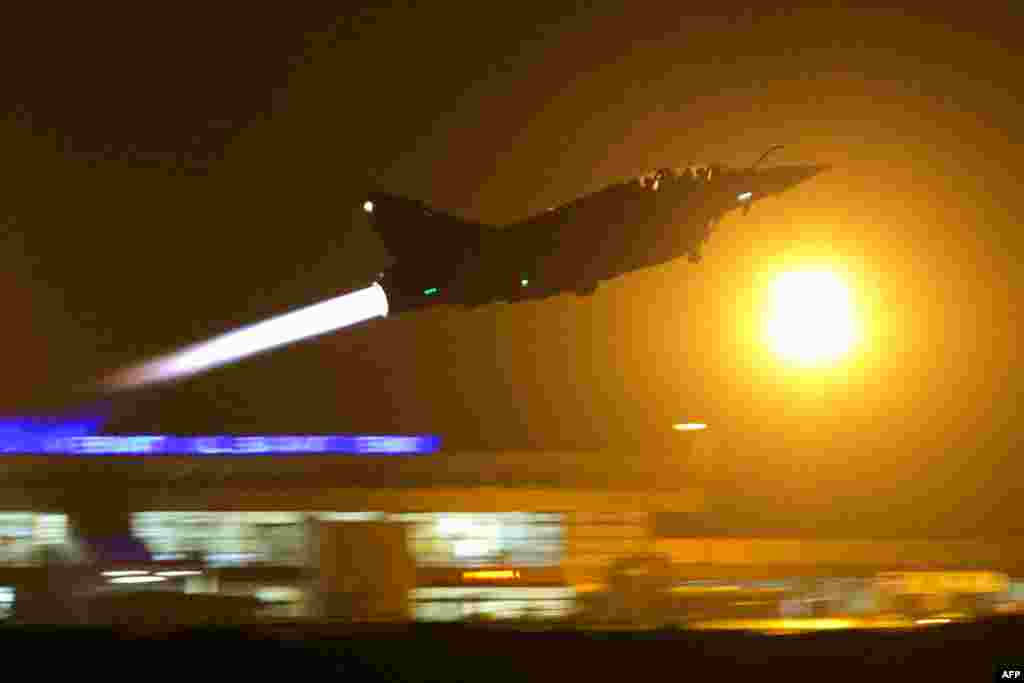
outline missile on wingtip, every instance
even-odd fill
[[[249,356],[347,327],[378,317],[387,317],[389,310],[388,299],[382,287],[376,283],[369,287],[356,291],[216,337],[144,363],[118,371],[104,381],[103,386],[109,390],[131,389],[166,381],[180,379],[235,362]]]

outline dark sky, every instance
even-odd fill
[[[169,391],[128,427],[149,431],[427,431],[441,434],[451,446],[557,448],[613,444],[641,453],[681,448],[670,423],[695,416],[716,426],[719,466],[746,493],[881,509],[892,504],[924,516],[1000,516],[1020,493],[1018,405],[1023,380],[1018,366],[1024,100],[1021,19],[1006,5],[913,13],[839,8],[728,14],[686,17],[655,4],[558,5],[531,14],[514,4],[433,3],[404,9],[391,4],[341,17],[326,9],[191,10],[178,5],[132,15],[26,9],[2,26],[7,120],[0,122],[4,268],[0,281],[7,312],[2,406],[10,411],[123,364],[346,290],[380,270],[388,257],[359,214],[360,195],[371,181],[482,221],[505,223],[649,168],[697,161],[747,164],[774,143],[789,145],[775,161],[834,163],[836,170],[721,226],[699,266],[678,262],[609,282],[591,299],[565,298],[473,312],[440,310],[346,331],[212,373]],[[867,341],[845,364],[817,375],[786,370],[756,342],[757,316],[768,273],[811,262],[846,272],[863,307]]]

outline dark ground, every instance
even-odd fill
[[[849,632],[780,637],[738,633],[723,634],[682,632],[606,633],[546,631],[508,632],[463,626],[382,627],[370,629],[277,626],[246,629],[207,629],[148,635],[99,629],[3,629],[7,653],[23,651],[20,646],[44,644],[63,661],[103,663],[102,667],[136,671],[144,677],[159,666],[179,676],[229,674],[235,680],[251,671],[263,678],[340,673],[348,680],[472,681],[511,680],[790,680],[797,678],[828,680],[867,673],[882,680],[1000,680],[996,667],[1020,668],[1024,661],[1024,621],[1001,620],[900,633]],[[67,645],[54,644],[58,637]]]

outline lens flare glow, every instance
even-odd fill
[[[818,365],[834,361],[847,353],[858,340],[856,315],[848,288],[836,274],[828,271],[799,271],[783,273],[772,284],[772,311],[766,327],[767,342],[781,358],[800,365]]]
[[[387,316],[388,302],[384,290],[376,283],[370,287],[344,295],[226,334],[143,364],[117,372],[104,382],[107,387],[113,389],[126,389],[189,376],[275,348],[357,324],[373,318]]]

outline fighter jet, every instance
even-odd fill
[[[723,216],[737,209],[747,213],[754,203],[781,193],[830,168],[824,165],[793,165],[758,168],[756,164],[746,169],[711,165],[664,168],[606,188],[511,225],[500,227],[483,225],[431,207],[421,201],[381,192],[369,192],[362,207],[395,262],[378,280],[388,294],[390,315],[446,304],[469,307],[542,299],[566,293],[589,296],[602,282],[642,268],[659,265],[686,256],[693,263],[701,261],[701,249]]]

